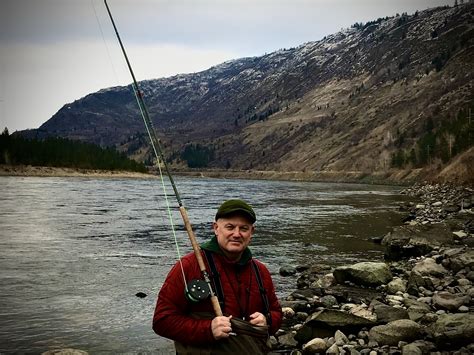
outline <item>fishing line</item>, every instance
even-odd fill
[[[132,87],[140,112],[145,124],[145,127],[150,138],[153,151],[157,159],[157,163],[156,164],[158,168],[165,202],[165,207],[167,211],[170,226],[173,237],[177,255],[177,258],[179,262],[186,291],[188,291],[187,281],[181,259],[181,254],[178,242],[175,223],[173,217],[166,186],[160,161],[160,156],[153,141],[151,129],[149,128],[149,124],[146,119],[146,109],[143,105],[138,95],[142,95],[137,86],[133,82]],[[93,1],[91,0],[91,4],[101,33],[102,39],[104,43],[114,76],[118,85],[119,85],[119,81],[110,53],[100,21]]]
[[[154,143],[151,138],[152,134],[146,122],[145,117],[145,113],[144,108],[142,108],[141,102],[138,95],[142,95],[133,84],[132,86],[142,117],[144,120],[146,129],[151,141],[152,148],[154,152],[157,159],[156,167],[158,167],[161,183],[165,201],[166,208],[168,213],[169,220],[176,249],[178,259],[186,291],[188,291],[187,280],[184,271],[183,265],[181,259],[181,255],[178,243],[177,235],[170,204],[162,170],[160,161],[159,156]]]
[[[160,163],[162,163],[170,183],[179,206],[179,211],[183,220],[185,228],[192,246],[193,250],[204,280],[191,280],[189,287],[185,281],[186,296],[192,301],[198,301],[209,296],[216,316],[222,316],[222,312],[219,301],[212,288],[210,278],[205,265],[199,244],[198,244],[186,210],[182,202],[172,176],[167,165],[160,142],[154,129],[153,124],[143,98],[142,92],[140,90],[132,68],[116,26],[112,15],[106,0],[103,1],[115,31],[116,36],[119,43],[131,76],[133,80],[133,88],[140,110],[146,128],[158,163],[161,176],[162,174]],[[171,217],[171,209],[168,203],[167,210]],[[182,272],[184,273],[182,264],[180,264]]]
[[[117,84],[115,85],[119,86],[120,84],[117,73],[115,69],[109,49],[109,48],[105,39],[105,36],[96,10],[95,6],[93,2],[95,0],[91,0],[91,3],[95,16],[101,35],[104,44],[106,49],[107,54],[115,80]]]

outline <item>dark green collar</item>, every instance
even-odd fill
[[[215,253],[220,255],[224,255],[220,247],[219,246],[216,235],[215,237],[214,235],[209,241],[203,243],[200,247],[203,249],[208,250]],[[247,247],[244,251],[240,259],[236,264],[240,265],[244,265],[248,263],[252,257],[252,254],[249,248]]]

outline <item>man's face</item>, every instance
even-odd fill
[[[250,243],[255,228],[254,225],[243,216],[239,215],[234,215],[224,218],[220,218],[215,222],[213,224],[214,231],[217,237],[218,243],[227,258],[234,261],[238,261],[240,258],[243,252]]]

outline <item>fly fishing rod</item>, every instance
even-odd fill
[[[155,130],[142,94],[132,68],[120,36],[109,7],[106,0],[103,1],[105,5],[126,62],[133,81],[132,85],[135,96],[155,155],[160,174],[162,176],[160,161],[163,165],[167,176],[171,185],[178,204],[180,213],[182,218],[202,275],[204,280],[193,280],[187,285],[185,280],[186,296],[192,301],[197,302],[210,296],[214,312],[217,317],[223,315],[218,298],[215,294],[211,286],[211,282],[202,256],[200,247],[197,241],[188,216],[186,209],[183,204],[176,186],[165,159],[161,145]]]

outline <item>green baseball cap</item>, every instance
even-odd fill
[[[246,216],[252,224],[256,221],[256,215],[252,207],[244,201],[237,199],[231,199],[224,202],[219,208],[216,214],[215,218],[216,222],[219,218],[228,216],[233,214],[237,214],[239,213]]]

